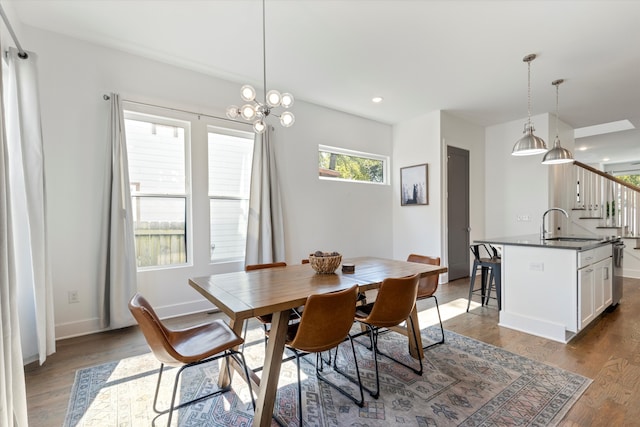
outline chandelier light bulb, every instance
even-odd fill
[[[231,105],[226,109],[226,113],[227,117],[231,119],[235,119],[239,117],[240,113],[239,107],[235,105]]]
[[[264,133],[266,129],[266,125],[265,124],[262,120],[257,120],[259,121],[254,122],[253,127],[255,132],[259,134],[260,134]]]
[[[253,105],[249,104],[246,104],[241,107],[240,113],[243,119],[248,120],[248,121],[254,119],[256,116],[256,111]]]
[[[285,108],[290,108],[294,103],[294,98],[292,94],[288,93],[283,93],[281,97],[281,106]]]
[[[256,92],[254,88],[250,85],[245,85],[241,87],[241,97],[244,101],[248,101],[249,102],[254,100],[256,96]]]
[[[276,90],[270,90],[266,95],[266,103],[271,107],[277,107],[281,104],[281,100],[282,98],[280,92]]]
[[[290,127],[294,124],[295,120],[295,116],[291,112],[287,111],[280,116],[280,121],[283,127]]]

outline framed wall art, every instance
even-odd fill
[[[422,205],[428,205],[428,164],[421,164],[412,166],[400,168],[401,202],[401,206]]]

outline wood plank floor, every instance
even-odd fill
[[[498,312],[494,306],[474,308],[470,313],[465,313],[468,288],[468,278],[441,285],[437,293],[447,329],[505,349],[524,356],[583,375],[594,380],[592,384],[563,420],[562,426],[640,426],[640,279],[625,279],[623,300],[617,309],[600,317],[586,330],[566,345],[498,326]],[[64,421],[70,390],[78,369],[149,352],[146,344],[136,326],[119,330],[62,340],[57,343],[57,352],[48,358],[44,365],[30,364],[25,369],[28,400],[29,422],[32,427],[61,426]],[[225,318],[223,314],[198,314],[168,321],[169,324],[184,326],[215,317]],[[427,310],[434,305],[430,300],[419,304],[420,310]],[[539,298],[554,298],[551,294]]]

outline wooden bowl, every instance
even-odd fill
[[[333,274],[340,265],[342,259],[342,255],[326,256],[314,256],[312,253],[309,257],[309,262],[314,270],[319,274]]]

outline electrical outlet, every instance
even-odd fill
[[[79,303],[79,297],[78,292],[77,290],[73,290],[68,292],[68,303],[71,304],[75,303]]]
[[[544,263],[542,262],[530,262],[529,267],[530,270],[533,271],[544,271]]]

